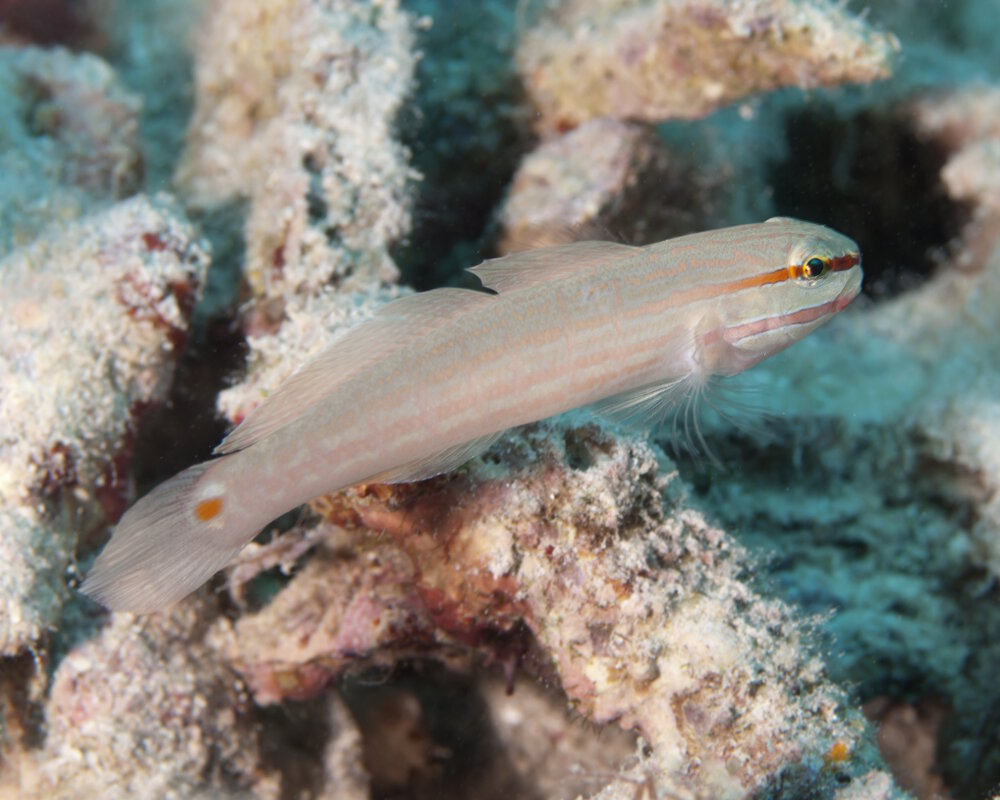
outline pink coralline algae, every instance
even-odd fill
[[[889,59],[896,45],[894,37],[876,32],[838,4],[824,0],[750,0],[738,3],[718,0],[566,0],[525,33],[518,51],[518,66],[538,116],[537,126],[544,134],[563,131],[600,116],[649,121],[700,117],[750,94],[786,86],[806,88],[850,82],[867,82],[889,76]]]
[[[110,798],[207,796],[211,786],[218,797],[237,796],[267,776],[254,774],[259,735],[228,671],[212,658],[210,649],[201,641],[205,626],[198,621],[206,609],[191,603],[179,614],[136,620],[122,614],[98,636],[73,650],[61,663],[53,679],[45,712],[48,725],[44,749],[36,753],[35,771],[22,766],[22,788],[28,797],[71,798],[91,795]]]
[[[74,800],[86,796],[120,800],[131,798],[237,800],[250,797],[267,800],[306,795],[322,800],[364,800],[369,797],[368,779],[361,764],[360,734],[345,705],[334,696],[312,708],[317,730],[308,752],[293,752],[281,739],[289,734],[273,720],[267,725],[216,648],[232,634],[226,625],[218,620],[211,601],[189,602],[167,613],[140,618],[119,614],[94,637],[77,645],[58,663],[42,710],[46,722],[43,741],[10,760],[10,770],[0,770],[0,797],[16,796],[21,800]]]

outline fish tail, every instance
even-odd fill
[[[228,456],[188,468],[145,495],[127,511],[115,528],[111,539],[95,562],[81,587],[82,592],[112,610],[144,613],[158,610],[184,597],[229,563],[258,531],[226,493],[225,482],[212,476],[222,463],[237,456]]]

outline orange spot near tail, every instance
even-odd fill
[[[195,506],[195,514],[198,519],[203,522],[209,521],[218,516],[222,509],[223,505],[223,501],[221,497],[214,497],[202,501]]]

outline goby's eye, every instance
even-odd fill
[[[801,271],[801,277],[805,279],[814,280],[823,276],[830,270],[830,259],[818,256],[813,256],[808,259],[802,264]]]

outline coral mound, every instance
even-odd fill
[[[524,35],[518,54],[519,69],[538,114],[537,127],[544,133],[565,130],[596,116],[653,121],[698,118],[750,94],[790,85],[805,88],[851,82],[867,82],[888,76],[890,56],[897,44],[892,36],[878,33],[844,10],[843,5],[823,0],[747,0],[739,3],[717,0],[566,0]]]
[[[139,411],[164,398],[185,338],[188,318],[209,260],[178,208],[166,198],[140,196],[42,238],[0,260],[0,430],[0,563],[0,653],[11,654],[31,644],[52,624],[67,593],[65,572],[78,537],[116,518],[124,508],[127,480],[121,461]]]

